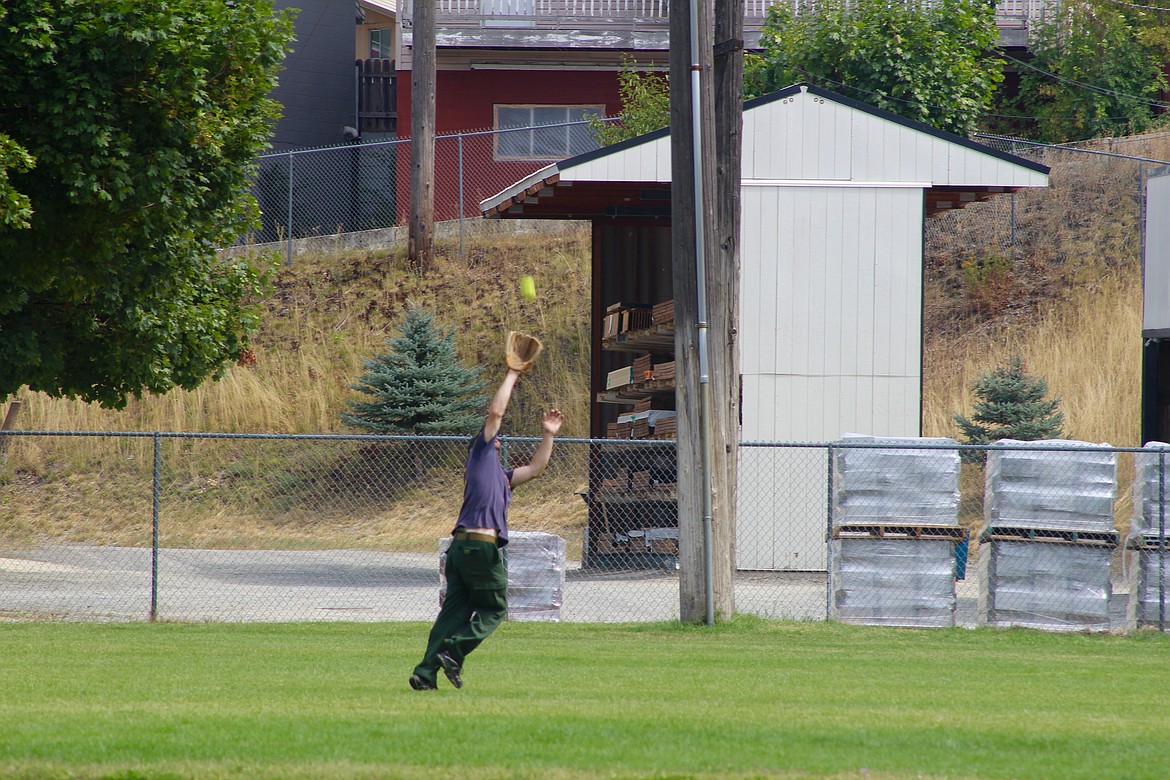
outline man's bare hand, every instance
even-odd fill
[[[558,433],[564,421],[564,415],[559,409],[553,408],[543,415],[542,423],[542,427],[545,433],[554,436]]]

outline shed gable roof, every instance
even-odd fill
[[[750,101],[744,104],[742,180],[793,184],[919,186],[927,191],[928,214],[985,199],[991,194],[1026,187],[1047,187],[1048,167],[810,85],[800,84]],[[588,218],[634,216],[668,217],[672,154],[668,127],[657,131],[550,165],[480,204],[485,216],[567,218]]]

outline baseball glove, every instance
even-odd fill
[[[515,331],[509,331],[506,341],[505,355],[508,367],[522,372],[528,370],[541,351],[543,346],[540,340],[532,336]]]

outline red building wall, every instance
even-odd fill
[[[441,71],[436,74],[436,135],[493,129],[496,104],[527,105],[605,105],[605,115],[618,115],[621,109],[616,71],[543,71],[489,70]],[[550,164],[550,160],[519,161],[494,159],[494,134],[463,137],[461,166],[459,143],[454,139],[437,137],[435,147],[435,219],[442,220],[458,218],[460,198],[458,184],[462,170],[462,214],[469,217],[479,217],[478,203],[533,172]],[[398,71],[398,126],[401,138],[409,136],[411,125],[411,88],[409,71]],[[403,221],[409,216],[410,151],[404,146],[397,170],[399,218]]]

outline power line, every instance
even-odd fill
[[[1106,89],[1063,77],[1013,57],[1001,51],[996,51],[997,56],[1030,69],[1058,81],[1116,98],[1129,99],[1154,108],[1170,108],[1170,103],[1150,100],[1137,96]]]
[[[1123,0],[1108,0],[1106,1],[1116,5],[1141,10],[1145,10],[1165,13],[1170,12],[1170,8],[1164,7],[1149,6],[1126,2]]]

